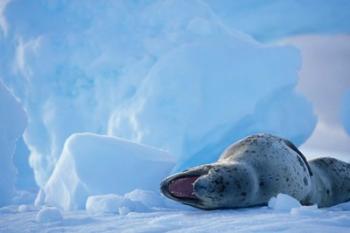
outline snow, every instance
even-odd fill
[[[13,161],[13,157],[17,141],[21,136],[27,123],[26,115],[21,105],[18,101],[3,84],[0,80],[0,206],[2,206],[10,203],[12,198],[15,193],[16,171]]]
[[[268,207],[274,210],[281,211],[289,211],[296,208],[300,207],[301,205],[298,200],[286,194],[279,193],[276,197],[272,197],[269,201],[268,203]]]
[[[33,210],[26,212],[17,212],[15,207],[9,207],[5,210],[0,208],[0,232],[12,233],[21,232],[83,232],[87,233],[92,232],[150,232],[154,233],[161,232],[177,232],[181,233],[190,232],[238,232],[242,233],[249,232],[329,232],[348,233],[350,225],[350,213],[349,208],[343,210],[341,205],[349,205],[349,203],[345,203],[340,205],[337,209],[327,208],[318,210],[313,207],[307,207],[307,215],[304,207],[297,208],[305,212],[293,213],[286,211],[275,211],[266,207],[262,207],[233,210],[226,210],[206,211],[191,209],[187,210],[175,209],[171,209],[148,212],[130,212],[124,215],[115,214],[105,215],[91,215],[84,211],[63,212],[63,218],[61,222],[38,223],[35,218],[39,210]],[[311,214],[316,210],[318,214]]]
[[[145,190],[137,189],[136,189],[132,191],[126,194],[125,193],[125,198],[127,198],[135,202],[140,202],[144,205],[150,208],[159,207],[164,207],[166,204],[163,198],[161,198],[159,191],[154,192]]]
[[[132,211],[135,212],[146,212],[150,210],[144,205],[140,202],[131,200],[122,196],[117,195],[113,194],[107,194],[105,195],[89,196],[86,203],[86,209],[89,214],[97,215],[108,214],[120,214],[124,215]]]
[[[290,215],[299,216],[319,216],[322,211],[323,210],[318,209],[316,204],[312,206],[303,206],[296,208],[292,208],[290,212],[292,214]]]
[[[85,208],[88,213],[92,215],[96,215],[115,214],[125,215],[131,212],[151,212],[163,209],[176,207],[179,208],[179,204],[172,203],[161,196],[159,192],[154,192],[146,190],[136,189],[124,195],[109,194],[90,196],[87,199]],[[180,209],[187,209],[184,207]]]
[[[42,201],[47,204],[58,206],[65,210],[84,208],[88,196],[114,193],[122,195],[132,191],[137,188],[159,192],[159,184],[161,180],[169,174],[175,163],[173,159],[168,153],[151,147],[138,144],[118,138],[98,135],[89,133],[82,133],[72,135],[67,139],[62,154],[52,175],[40,195],[38,202]]]
[[[36,221],[40,223],[58,222],[62,221],[63,218],[61,213],[60,210],[54,207],[44,207],[37,213],[36,217]]]
[[[26,212],[36,210],[32,207],[34,206],[23,204],[21,205],[19,205],[17,211],[20,212]]]

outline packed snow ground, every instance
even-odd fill
[[[0,209],[0,232],[8,233],[27,232],[107,232],[148,232],[152,233],[175,232],[260,232],[335,232],[339,233],[344,232],[349,232],[350,222],[350,203],[345,203],[338,206],[330,208],[320,209],[313,207],[307,207],[293,208],[285,210],[277,210],[266,207],[262,207],[234,210],[203,211],[190,208],[186,209],[163,209],[151,212],[130,212],[124,215],[109,214],[101,215],[89,215],[86,211],[64,212],[61,219],[55,211],[51,211],[38,219],[38,210],[33,207],[21,207],[15,206],[5,207]]]

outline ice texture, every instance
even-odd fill
[[[268,207],[274,210],[281,211],[290,211],[294,208],[302,207],[298,200],[286,194],[279,193],[276,197],[272,197],[269,201],[268,203]]]
[[[176,209],[161,210],[150,212],[126,212],[123,214],[101,214],[94,215],[83,211],[65,212],[63,221],[44,224],[36,221],[37,210],[22,212],[18,212],[16,206],[4,208],[0,208],[0,232],[68,232],[72,233],[121,232],[172,232],[177,233],[198,232],[209,233],[216,232],[225,233],[238,232],[242,233],[261,232],[287,233],[306,232],[330,232],[345,233],[349,232],[350,218],[349,203],[345,203],[334,208],[326,208],[318,209],[314,207],[304,206],[292,209],[291,212],[285,211],[276,211],[263,207],[250,208],[230,210],[206,211],[195,209],[182,210]],[[341,208],[344,205],[348,207]]]
[[[168,151],[179,159],[176,171],[201,163],[215,161],[225,147],[240,138],[254,132],[265,131],[286,137],[300,145],[310,136],[316,121],[310,105],[303,97],[295,93],[300,62],[298,51],[294,48],[274,45],[264,46],[245,33],[238,32],[212,3],[200,1],[173,0],[143,1],[107,1],[11,1],[6,8],[7,36],[0,39],[0,68],[3,72],[1,78],[22,101],[28,114],[29,122],[24,139],[30,151],[30,162],[33,167],[36,181],[41,188],[45,186],[59,159],[66,139],[73,133],[88,132],[123,137],[132,141],[157,147]],[[270,33],[258,24],[263,22],[253,17],[252,21],[260,33]],[[244,0],[238,10],[246,13]],[[280,4],[269,2],[274,10]],[[276,14],[267,22],[276,22]],[[257,2],[252,8],[262,9]],[[286,25],[292,33],[291,23]],[[320,27],[312,22],[310,26]]]
[[[11,203],[11,200],[15,193],[16,169],[13,162],[13,158],[15,151],[17,141],[21,136],[26,126],[27,122],[26,115],[21,105],[18,101],[10,92],[4,85],[0,80],[0,206]]]
[[[292,214],[290,215],[299,216],[319,216],[323,211],[319,209],[318,209],[317,205],[314,205],[310,206],[304,206],[292,208],[290,212]]]
[[[341,115],[343,124],[345,129],[350,136],[350,89],[344,96],[342,102],[342,110]]]
[[[78,209],[84,208],[88,196],[114,193],[121,195],[132,191],[137,188],[159,192],[159,184],[162,179],[167,176],[175,164],[173,158],[167,153],[163,151],[117,138],[87,133],[81,133],[70,136],[65,144],[63,151],[52,175],[44,188],[43,192],[39,195],[37,203],[43,202],[46,204],[58,206],[65,210]]]
[[[255,38],[262,41],[270,41],[279,38],[293,35],[308,34],[337,34],[350,33],[350,25],[347,23],[350,19],[350,3],[346,0],[338,0],[330,1],[324,0],[314,1],[302,0],[298,1],[292,0],[277,1],[273,0],[266,0],[262,2],[259,0],[234,0],[202,0],[207,3],[216,14],[230,27],[238,29],[246,33],[251,35]]]
[[[126,194],[125,193],[125,198],[127,198],[135,202],[139,202],[148,207],[149,208],[160,207],[164,207],[165,205],[159,191],[152,191],[146,190],[136,189],[132,191]]]
[[[63,218],[60,210],[55,207],[47,207],[45,206],[38,212],[36,217],[36,221],[40,223],[61,222],[63,219]]]
[[[119,214],[124,215],[130,212],[146,212],[150,210],[140,202],[131,200],[125,197],[114,194],[104,194],[106,195],[89,196],[86,202],[86,209],[89,214],[97,215],[110,214]]]
[[[30,166],[29,161],[29,157],[30,153],[23,139],[23,137],[21,137],[17,140],[15,152],[13,157],[13,161],[17,171],[16,183],[15,184],[16,189],[21,190],[25,190],[31,192],[36,192],[38,188],[36,183],[34,177],[33,169]]]

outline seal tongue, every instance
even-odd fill
[[[198,176],[191,176],[189,177],[185,177],[173,180],[174,181],[171,181],[168,188],[170,193],[176,197],[183,198],[196,198],[196,197],[193,192],[193,183],[200,177]]]

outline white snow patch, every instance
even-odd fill
[[[150,208],[158,207],[162,207],[165,205],[163,197],[160,196],[159,191],[157,192],[148,191],[144,190],[136,189],[131,192],[126,194],[125,193],[125,198],[127,198],[135,202],[140,202],[146,206]]]
[[[92,196],[88,197],[86,204],[86,209],[89,214],[97,215],[108,214],[119,214],[124,215],[132,211],[135,212],[145,212],[150,210],[144,205],[140,202],[136,201],[133,201],[126,197],[113,194],[108,194],[106,195],[102,195]]]
[[[319,215],[322,211],[319,209],[318,209],[317,205],[314,205],[310,206],[301,206],[296,208],[292,208],[290,212],[292,214],[290,215],[299,216],[315,216]]]
[[[122,139],[86,133],[75,134],[68,138],[61,156],[53,173],[44,189],[45,197],[41,191],[37,201],[43,200],[47,204],[58,206],[66,210],[71,209],[79,209],[84,208],[88,196],[99,195],[114,193],[120,195],[130,192],[137,188],[159,192],[159,184],[161,180],[169,174],[174,165],[172,157],[167,152],[150,147],[130,142]],[[133,199],[142,194],[133,194]],[[145,197],[151,194],[143,194]]]
[[[44,207],[37,213],[36,217],[36,221],[41,223],[58,222],[62,221],[63,219],[62,215],[59,209],[58,209],[54,207]]]
[[[301,205],[298,200],[288,195],[280,193],[276,197],[272,197],[269,201],[268,203],[268,207],[274,210],[283,211],[289,211],[293,208],[301,207]]]
[[[64,212],[64,219],[60,222],[54,222],[44,225],[36,220],[37,211],[25,212],[17,212],[17,206],[6,207],[7,210],[0,209],[0,232],[66,232],[75,233],[82,232],[86,233],[101,232],[148,232],[152,233],[169,232],[179,233],[194,232],[215,232],[226,233],[237,232],[241,233],[260,232],[280,232],[287,233],[294,232],[327,232],[348,233],[350,225],[350,214],[349,210],[345,210],[329,208],[324,208],[317,213],[312,215],[310,211],[318,211],[309,209],[309,213],[305,215],[300,213],[293,215],[288,212],[282,211],[272,211],[265,207],[251,208],[231,210],[226,210],[206,211],[194,209],[188,210],[166,210],[147,212],[131,212],[126,208],[121,208],[118,214],[91,215],[85,211],[70,211]]]
[[[24,212],[33,211],[35,210],[34,206],[26,204],[21,204],[23,205],[19,205],[17,211],[21,213]]]

